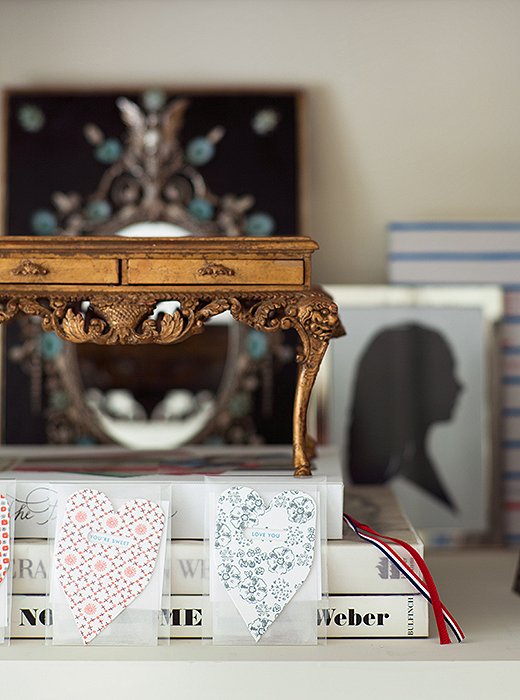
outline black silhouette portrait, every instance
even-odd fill
[[[415,323],[385,328],[371,340],[358,365],[351,409],[348,448],[348,462],[351,478],[354,483],[385,483],[397,475],[405,477],[456,512],[456,506],[438,474],[427,444],[428,431],[435,423],[449,421],[453,414],[457,397],[463,388],[456,378],[454,356],[446,339],[436,330]]]

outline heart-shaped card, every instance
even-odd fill
[[[3,582],[7,574],[10,564],[11,559],[10,544],[10,523],[9,506],[5,495],[0,494],[0,578],[0,584]]]
[[[165,516],[159,504],[145,499],[136,499],[128,501],[116,512],[106,494],[92,489],[83,489],[72,494],[67,501],[63,520],[56,544],[55,559],[56,574],[69,604],[84,643],[89,643],[121,613],[145,589],[155,569],[165,522]]]
[[[257,492],[247,487],[235,486],[224,491],[218,499],[214,537],[214,554],[217,574],[255,641],[261,638],[307,579],[313,563],[316,537],[317,508],[313,497],[301,491],[288,490],[275,495],[268,506]]]

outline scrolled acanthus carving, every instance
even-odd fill
[[[89,342],[104,345],[126,344],[131,345],[152,343],[173,344],[203,331],[205,322],[228,309],[236,320],[258,330],[272,332],[293,328],[298,332],[303,346],[298,358],[300,362],[309,361],[313,356],[316,344],[320,345],[343,332],[335,303],[324,293],[262,293],[238,295],[228,295],[215,292],[202,295],[195,293],[172,294],[180,306],[172,313],[160,313],[154,318],[153,313],[161,298],[148,294],[108,295],[92,295],[87,310],[80,310],[83,299],[59,297],[48,299],[29,297],[5,299],[0,306],[0,323],[11,319],[18,311],[42,317],[42,328],[47,331],[54,331],[59,337],[74,343]]]
[[[87,311],[81,309],[81,299],[65,298],[39,299],[31,297],[6,299],[0,306],[0,323],[10,320],[20,311],[30,315],[36,315],[42,317],[42,328],[46,331],[52,331],[65,340],[75,343],[88,342],[103,345],[114,345],[118,344],[133,345],[153,343],[158,344],[170,344],[182,341],[191,335],[201,333],[207,320],[229,309],[231,303],[217,295],[201,297],[196,294],[184,294],[176,297],[180,307],[172,313],[160,313],[155,317],[151,317],[160,299],[152,295],[91,295]]]
[[[20,310],[18,300],[16,299],[9,299],[5,300],[0,300],[0,323],[6,322],[12,319]]]
[[[333,337],[340,335],[344,332],[339,319],[337,306],[330,297],[322,293],[311,292],[298,294],[260,295],[248,303],[241,299],[233,299],[231,311],[234,318],[258,330],[273,332],[280,329],[285,330],[293,328],[298,332],[303,346],[297,357],[297,362],[307,362],[312,358],[315,344],[327,343]]]

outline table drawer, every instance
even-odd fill
[[[34,256],[25,258],[17,257],[0,258],[0,283],[12,283],[29,284],[33,283],[82,284],[88,283],[97,284],[114,284],[119,282],[118,260],[107,258],[76,257],[50,258]]]
[[[152,285],[175,284],[208,286],[213,285],[229,286],[240,285],[301,285],[304,281],[304,260],[228,259],[204,259],[200,258],[172,259],[158,259],[134,258],[128,260],[127,275],[127,284],[148,284]]]

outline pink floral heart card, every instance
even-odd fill
[[[133,486],[135,497],[125,497],[120,491],[122,484],[105,483],[98,486],[91,484],[85,487],[57,485],[57,528],[55,537],[51,589],[51,602],[53,610],[53,644],[157,644],[160,613],[168,587],[164,577],[169,504],[159,486],[147,483]]]
[[[12,587],[12,568],[13,536],[14,524],[11,514],[11,506],[15,499],[15,489],[16,483],[10,480],[0,481],[0,644],[8,643],[9,639],[10,608]]]

